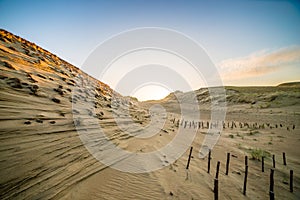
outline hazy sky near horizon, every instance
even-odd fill
[[[82,65],[91,52],[101,43],[112,36],[126,30],[141,27],[161,27],[175,30],[187,35],[203,46],[212,60],[218,68],[225,85],[274,85],[283,82],[300,80],[300,1],[245,0],[227,1],[204,0],[196,1],[178,1],[138,0],[124,1],[120,0],[102,1],[61,1],[57,0],[47,1],[36,1],[0,0],[0,27],[37,44],[78,67]],[[143,91],[139,91],[135,94],[141,99],[147,99],[152,97],[143,97]],[[168,92],[162,88],[161,96]],[[144,93],[150,91],[148,85]]]

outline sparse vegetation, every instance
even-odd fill
[[[255,131],[250,130],[250,132],[246,134],[249,136],[251,136],[259,133],[259,131],[257,130],[253,130]]]
[[[238,142],[237,147],[238,149],[242,149],[242,145],[239,143]]]
[[[262,157],[266,158],[270,157],[271,154],[268,152],[264,150],[260,149],[250,149],[250,151],[251,159],[258,160],[260,161]]]

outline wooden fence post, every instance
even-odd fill
[[[264,157],[262,157],[262,172],[264,172]]]
[[[283,154],[283,163],[286,167],[286,155],[284,151]]]
[[[293,170],[290,170],[290,192],[293,192]]]
[[[219,174],[220,162],[219,160],[217,163],[216,174],[215,178],[218,179]]]
[[[186,168],[187,170],[189,167],[190,161],[193,148],[192,146],[190,149],[190,151],[189,156]]]
[[[270,189],[269,193],[270,197],[270,200],[274,200],[275,199],[274,190],[274,169],[271,169],[270,178]]]
[[[273,167],[275,170],[275,157],[274,153],[272,157],[273,163]]]
[[[214,180],[214,200],[218,200],[218,180],[216,177]]]
[[[217,200],[218,200],[218,178],[220,165],[220,161],[217,162],[216,175],[214,181],[214,199]]]
[[[246,165],[245,168],[244,184],[243,190],[243,194],[246,195],[246,188],[247,184],[248,170],[248,165]]]
[[[211,154],[211,149],[209,149],[208,160],[208,169],[207,173],[210,173],[210,168]]]
[[[230,157],[230,153],[227,153],[227,157],[226,166],[226,173],[224,174],[228,175],[229,167]]]

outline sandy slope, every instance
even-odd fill
[[[225,128],[213,152],[211,173],[207,174],[207,158],[199,159],[198,153],[207,131],[206,127],[195,129],[173,123],[173,119],[180,120],[177,101],[171,95],[164,100],[140,103],[130,98],[125,98],[111,90],[108,86],[90,77],[73,66],[31,43],[4,31],[0,31],[0,162],[0,199],[174,199],[213,199],[213,180],[217,160],[221,161],[220,182],[220,199],[268,199],[269,170],[271,166],[271,157],[267,154],[265,173],[260,172],[260,162],[256,160],[249,160],[249,172],[247,197],[242,194],[244,166],[244,155],[251,157],[252,149],[261,149],[271,154],[275,154],[277,159],[275,175],[275,194],[277,199],[300,199],[300,159],[299,147],[300,141],[299,129],[300,125],[299,87],[247,88],[226,88],[228,108],[225,124]],[[196,137],[192,145],[194,149],[189,170],[185,170],[189,149],[174,163],[170,163],[171,157],[162,153],[156,157],[155,162],[164,168],[150,173],[125,173],[109,167],[97,161],[83,145],[81,133],[98,139],[84,145],[94,145],[102,151],[101,157],[109,156],[114,158],[112,165],[120,164],[126,157],[112,157],[114,145],[130,152],[146,153],[157,150],[165,146],[175,137],[180,127],[187,134],[197,131]],[[203,121],[205,125],[210,119],[210,101],[204,88],[196,91],[201,107],[201,118],[188,120]],[[168,113],[164,115],[149,111],[150,107],[157,103],[164,106]],[[288,178],[289,169],[294,169],[294,193],[289,193]],[[229,176],[225,176],[226,152],[232,153]],[[160,131],[150,138],[137,138],[147,127],[151,127],[148,133]],[[287,154],[287,166],[282,166],[281,155],[283,151]],[[99,126],[107,138],[99,139]],[[239,127],[239,123],[249,123],[250,127]],[[233,120],[238,127],[230,127]],[[166,124],[160,124],[162,119]]]

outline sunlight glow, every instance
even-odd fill
[[[158,100],[162,99],[168,95],[171,91],[170,91],[166,88],[160,85],[154,84],[149,84],[138,88],[129,96],[132,96],[138,98],[139,101],[154,100]]]

